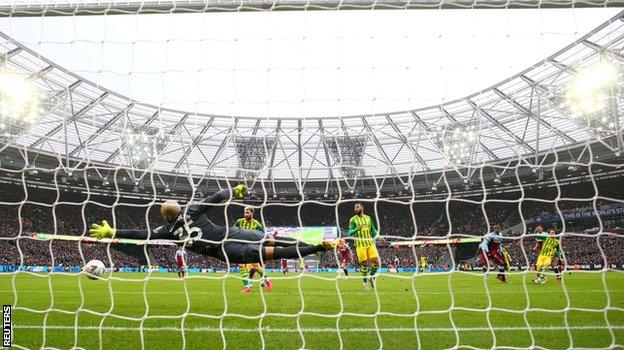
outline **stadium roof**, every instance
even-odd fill
[[[102,88],[66,70],[3,34],[0,48],[5,70],[26,75],[37,84],[40,108],[31,124],[5,118],[1,132],[3,148],[16,146],[48,154],[54,154],[97,163],[174,173],[229,177],[249,176],[279,180],[312,180],[364,176],[393,176],[407,178],[419,173],[452,168],[468,177],[477,165],[522,159],[530,165],[532,156],[585,143],[601,142],[616,152],[622,148],[621,103],[622,69],[617,69],[617,79],[605,108],[595,115],[577,115],[564,97],[572,79],[586,68],[607,60],[620,68],[624,59],[624,11],[560,51],[518,74],[492,87],[458,100],[426,108],[384,114],[296,119],[257,118],[200,114],[161,108],[138,102]]]

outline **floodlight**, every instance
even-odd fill
[[[462,123],[457,123],[441,127],[435,132],[435,141],[452,164],[468,164],[470,161],[471,154],[478,139],[479,135],[477,131],[477,125],[473,122]]]
[[[36,118],[39,108],[39,103],[36,85],[25,76],[4,69],[0,69],[0,117],[4,119],[11,119],[17,121],[22,121],[31,122]]]
[[[566,94],[567,103],[572,111],[574,116],[586,115],[595,113],[605,108],[610,95],[610,86],[616,80],[618,72],[617,67],[608,61],[603,61],[594,65],[578,70],[576,75],[568,87]]]

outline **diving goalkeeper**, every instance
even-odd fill
[[[291,259],[333,249],[336,244],[332,241],[325,241],[318,245],[310,245],[292,238],[280,237],[278,241],[272,236],[267,236],[263,233],[235,227],[225,227],[214,224],[205,215],[214,205],[227,200],[231,197],[242,198],[246,192],[247,188],[243,183],[233,188],[231,194],[229,189],[222,190],[205,199],[201,203],[189,205],[183,213],[180,204],[173,200],[169,200],[160,205],[160,213],[166,223],[152,230],[122,229],[111,228],[105,219],[101,225],[93,224],[89,232],[91,236],[98,239],[107,238],[121,238],[153,240],[157,239],[172,240],[189,250],[199,254],[216,258],[229,263],[254,263],[285,258]]]

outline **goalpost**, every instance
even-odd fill
[[[485,348],[619,348],[624,342],[623,282],[624,218],[622,106],[624,17],[619,1],[289,1],[14,2],[0,7],[0,300],[12,308],[12,346],[18,348],[222,348]],[[373,290],[364,290],[355,248],[349,281],[340,274],[340,252],[331,251],[305,258],[307,272],[289,260],[290,273],[281,275],[279,261],[265,263],[276,289],[240,294],[241,278],[233,263],[189,252],[190,275],[181,281],[173,274],[175,246],[168,242],[89,238],[89,226],[106,218],[116,228],[157,228],[161,223],[159,204],[171,198],[186,206],[241,182],[249,186],[248,196],[216,205],[207,215],[215,224],[230,227],[250,204],[263,227],[318,229],[303,238],[313,244],[336,236],[354,242],[347,232],[354,205],[361,202],[380,232],[375,244],[382,263]],[[502,225],[502,243],[511,258],[506,284],[482,276],[477,250],[483,236],[497,225]],[[548,268],[545,284],[534,284],[537,227],[554,228],[562,249],[560,276]],[[103,261],[108,270],[99,281],[88,280],[80,268],[93,259]],[[541,27],[523,32],[522,24]],[[530,59],[519,59],[522,48]]]

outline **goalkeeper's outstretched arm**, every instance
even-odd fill
[[[231,197],[240,199],[246,194],[247,188],[245,184],[240,184],[231,189],[225,189],[218,191],[211,196],[207,197],[202,201],[200,203],[191,205],[189,208],[194,210],[198,213],[205,213],[212,208],[212,204],[218,204],[228,200]]]
[[[133,229],[116,229],[110,226],[106,220],[103,220],[101,224],[92,224],[89,233],[92,237],[99,239],[106,238],[118,238],[141,239],[175,239],[163,226],[161,226],[153,230],[143,229],[145,230]]]

